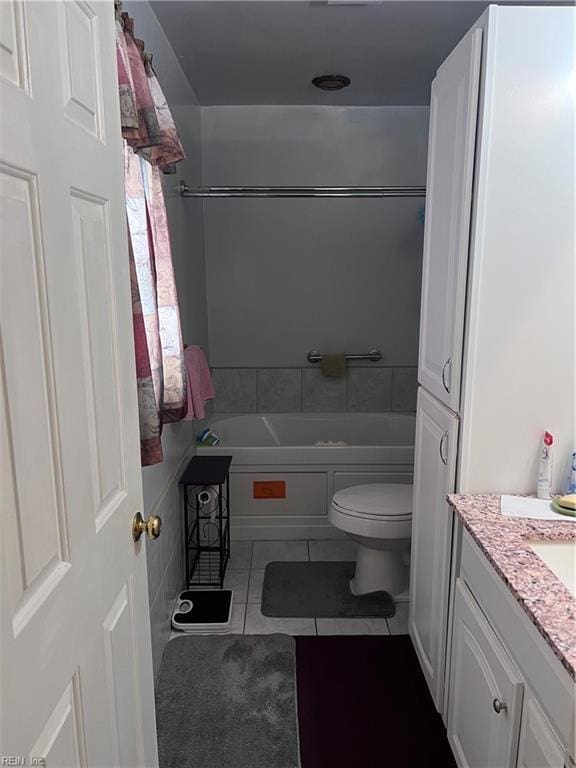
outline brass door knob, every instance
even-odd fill
[[[162,522],[160,516],[154,515],[150,516],[148,520],[144,520],[140,512],[137,512],[133,518],[132,527],[132,533],[134,541],[138,541],[144,532],[150,539],[156,539],[160,536]]]

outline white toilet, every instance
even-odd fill
[[[353,593],[359,595],[383,589],[396,597],[406,591],[408,584],[408,556],[411,534],[413,485],[409,484],[375,483],[347,488],[337,492],[333,496],[328,516],[331,523],[358,543],[358,550],[355,574],[350,584]]]

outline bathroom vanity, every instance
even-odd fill
[[[574,735],[576,676],[576,597],[537,553],[542,544],[559,548],[557,562],[561,565],[564,557],[576,557],[576,526],[571,522],[535,521],[501,516],[499,496],[452,495],[448,498],[455,513],[455,531],[452,562],[444,718],[451,747],[459,766],[486,766],[502,768],[573,768],[575,753]]]

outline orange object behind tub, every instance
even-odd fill
[[[253,481],[253,499],[282,499],[286,498],[286,482],[282,480],[283,481]]]

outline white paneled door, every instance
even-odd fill
[[[481,56],[482,30],[476,29],[467,34],[441,66],[432,85],[430,115],[425,229],[419,355],[419,383],[455,412],[459,412],[464,319],[474,164]]]
[[[1,262],[0,281],[1,501],[1,756],[43,759],[50,768],[88,766],[153,766],[157,764],[151,655],[144,544],[132,541],[131,520],[142,504],[135,378],[112,2],[0,2],[0,95],[1,101],[0,190]]]
[[[453,515],[445,496],[454,490],[459,419],[421,387],[418,394],[416,426],[411,565],[409,630],[423,672],[438,711],[443,713],[448,619],[449,584]]]

